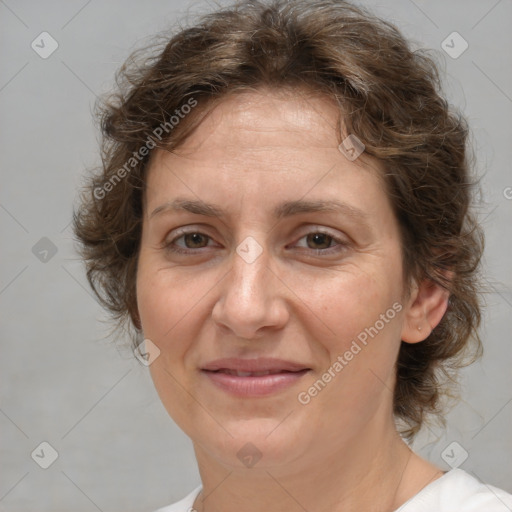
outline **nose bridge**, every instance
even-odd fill
[[[268,274],[269,254],[253,237],[248,237],[238,245],[232,260],[232,275],[229,284],[229,288],[228,292],[232,298],[236,299],[239,308],[247,309],[246,313],[252,312],[252,315],[261,314],[265,303],[265,296],[270,290],[264,286],[266,281],[268,285]]]
[[[238,337],[251,338],[263,327],[281,327],[286,320],[286,309],[273,284],[272,273],[269,268],[270,262],[270,252],[253,237],[246,237],[237,247],[231,258],[231,271],[224,282],[222,294],[215,306],[213,312],[213,316],[216,322],[227,327]]]

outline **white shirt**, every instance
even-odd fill
[[[512,512],[512,495],[500,489],[483,483],[461,469],[453,469],[424,488],[417,494],[401,506],[394,512]],[[161,508],[155,512],[194,512],[193,504],[202,487],[200,485],[180,501],[166,507]]]

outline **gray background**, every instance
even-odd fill
[[[172,0],[122,1],[75,0],[71,1],[0,0],[0,112],[2,185],[0,199],[2,258],[0,273],[2,399],[0,413],[2,471],[0,485],[0,511],[148,511],[176,500],[200,483],[190,442],[168,417],[153,388],[147,369],[136,362],[128,349],[109,340],[106,319],[86,285],[83,269],[74,251],[70,225],[72,205],[85,169],[98,164],[97,142],[91,114],[95,96],[111,89],[114,73],[133,48],[145,43],[146,38],[208,9],[208,3]],[[432,427],[419,437],[414,446],[424,455],[447,469],[441,454],[452,441],[459,443],[444,453],[459,459],[466,449],[469,458],[460,466],[487,482],[512,491],[512,381],[510,368],[512,357],[511,233],[512,205],[511,142],[512,98],[512,1],[372,0],[363,3],[399,25],[406,35],[437,52],[444,66],[446,89],[451,101],[463,109],[471,122],[484,193],[481,216],[487,235],[486,268],[490,289],[484,327],[485,357],[464,372],[462,401],[448,416],[447,431]],[[42,441],[50,442],[60,456],[47,470],[38,467],[30,454]],[[455,30],[470,44],[468,50],[455,60],[441,50],[441,42]],[[44,60],[31,47],[31,42],[45,30],[60,44],[56,52]],[[58,252],[43,262],[34,247],[44,236],[51,240]]]

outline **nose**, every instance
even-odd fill
[[[268,251],[264,250],[254,261],[244,259],[243,253],[233,253],[230,271],[220,285],[220,295],[212,311],[212,318],[216,324],[228,330],[238,338],[250,340],[259,338],[271,331],[280,329],[288,322],[289,314],[284,294],[285,287],[270,267],[270,259]]]

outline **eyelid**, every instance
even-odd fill
[[[168,242],[172,235],[172,239],[171,241],[175,239],[180,236],[188,234],[195,233],[203,234],[211,238],[213,237],[207,233],[213,231],[209,227],[204,225],[198,224],[186,224],[188,225],[183,225],[176,228],[170,230],[166,235],[164,241]]]
[[[327,226],[317,224],[313,224],[309,223],[311,224],[306,224],[298,228],[302,232],[304,230],[305,234],[316,233],[321,233],[326,234],[335,238],[339,238],[345,235],[340,231],[333,228],[330,228]]]
[[[346,234],[338,230],[332,229],[322,225],[308,224],[299,229],[302,234],[301,234],[297,240],[300,239],[309,234],[313,234],[318,233],[323,234],[329,236],[338,242],[347,244],[350,243],[351,238]]]

